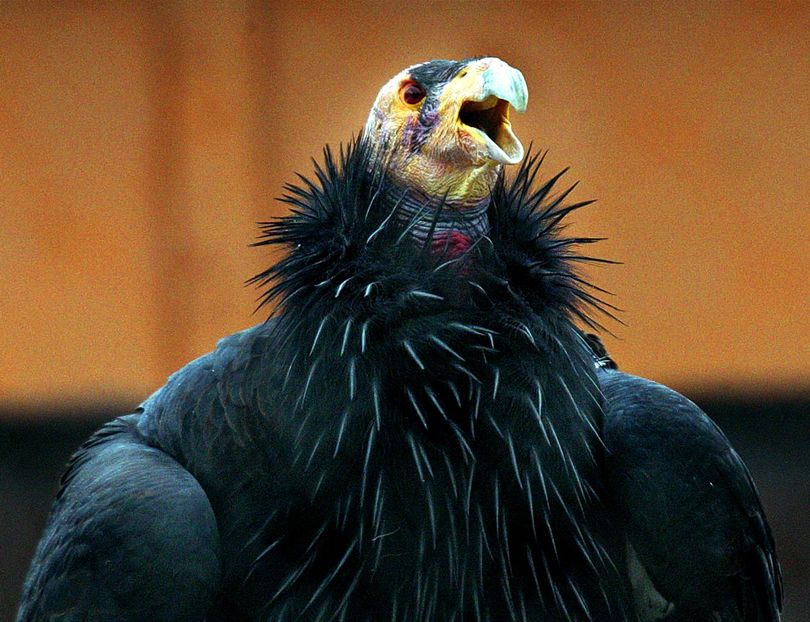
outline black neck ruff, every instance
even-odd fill
[[[507,296],[517,296],[537,313],[559,312],[594,329],[604,329],[594,316],[594,312],[613,318],[615,307],[597,297],[605,291],[585,281],[577,268],[584,263],[616,263],[578,253],[576,248],[601,238],[566,237],[562,232],[565,217],[594,201],[564,202],[576,184],[554,194],[555,187],[565,170],[536,185],[544,157],[543,153],[528,154],[511,180],[502,173],[487,201],[464,212],[423,200],[417,192],[392,186],[369,146],[358,140],[341,149],[337,157],[328,146],[324,151],[324,165],[315,164],[315,181],[301,176],[302,185],[285,185],[286,194],[279,199],[292,207],[290,214],[260,225],[262,233],[255,246],[280,245],[288,250],[284,259],[249,280],[264,290],[260,305],[306,308],[323,301],[330,306],[337,295],[362,287],[356,294],[368,298],[367,288],[378,289],[390,281],[416,280],[434,289],[458,289],[458,271],[435,269],[446,264],[464,265],[464,282],[473,274],[508,281]],[[440,232],[454,227],[474,233],[474,242],[464,258],[423,253]]]

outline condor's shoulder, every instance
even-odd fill
[[[605,366],[598,375],[608,409],[604,432],[616,452],[623,450],[639,450],[643,447],[654,448],[657,459],[665,459],[660,451],[673,452],[670,458],[686,461],[694,457],[695,452],[701,454],[723,452],[730,448],[728,439],[715,423],[694,403],[679,393],[661,384]],[[680,452],[690,447],[695,447],[694,451]]]
[[[280,348],[275,319],[265,322],[230,335],[219,340],[214,350],[192,361],[171,375],[165,384],[140,405],[138,412],[142,413],[138,427],[140,432],[151,442],[178,458],[198,442],[204,446],[211,445],[213,437],[243,435],[248,432],[239,427],[248,420],[243,414],[252,411],[253,402],[259,388],[270,394],[273,382],[279,384],[284,370],[274,355]]]
[[[642,620],[705,620],[777,621],[781,607],[781,577],[772,536],[756,489],[748,469],[717,425],[691,401],[663,385],[618,371],[610,365],[601,365],[598,375],[605,399],[604,437],[608,452],[606,478],[612,507],[628,541],[630,565],[628,572],[637,600],[645,601],[639,611]]]
[[[189,408],[188,400],[214,385],[227,392],[228,385],[238,386],[244,382],[246,373],[251,369],[273,364],[273,352],[279,349],[279,338],[276,329],[277,321],[272,319],[219,339],[215,349],[193,360],[169,376],[165,385],[152,394],[141,406],[142,410],[164,409],[168,407]]]

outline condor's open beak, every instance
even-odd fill
[[[509,118],[510,108],[522,113],[526,108],[528,100],[528,89],[522,73],[498,58],[490,57],[473,61],[451,81],[450,90],[459,103],[458,120],[459,130],[466,133],[492,160],[501,164],[515,164],[521,161],[524,155],[523,146],[513,132]]]

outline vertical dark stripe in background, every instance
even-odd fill
[[[190,360],[189,331],[177,329],[188,325],[190,318],[186,317],[194,308],[192,304],[183,304],[194,299],[191,260],[193,256],[193,237],[184,234],[183,170],[186,153],[183,131],[183,109],[186,52],[183,34],[184,22],[180,5],[176,3],[156,3],[146,12],[146,46],[150,59],[149,91],[151,132],[148,182],[151,186],[146,196],[151,204],[150,232],[156,266],[153,285],[154,333],[155,345],[151,350],[159,358],[156,362],[160,369],[175,370]]]

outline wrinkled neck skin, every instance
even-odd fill
[[[441,244],[450,237],[467,240],[462,245],[473,244],[489,231],[487,212],[491,199],[491,193],[501,169],[500,164],[486,163],[476,167],[464,166],[460,163],[437,163],[435,167],[413,167],[404,162],[394,159],[389,159],[386,166],[388,179],[382,199],[383,204],[388,211],[395,211],[397,218],[408,231],[411,238],[423,246],[429,239],[432,244]]]
[[[387,212],[396,210],[396,217],[407,231],[409,236],[422,246],[429,242],[435,245],[443,243],[450,236],[466,238],[468,246],[488,233],[489,227],[487,212],[491,198],[489,194],[485,196],[452,200],[439,196],[428,195],[416,189],[388,184],[382,200]]]

